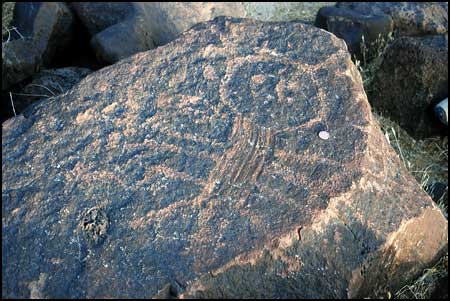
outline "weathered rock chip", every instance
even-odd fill
[[[218,18],[210,22],[199,24],[168,45],[129,58],[89,75],[66,94],[36,105],[26,113],[4,123],[2,129],[2,294],[4,298],[36,296],[57,298],[106,297],[220,297],[335,298],[379,296],[398,288],[432,262],[447,249],[447,220],[408,173],[386,141],[372,117],[359,74],[351,61],[343,41],[324,31],[301,23],[266,23],[238,19]],[[326,141],[317,136],[322,130],[330,134]]]
[[[387,48],[383,57],[383,61],[373,80],[373,92],[371,96],[371,103],[376,109],[397,122],[415,138],[422,138],[431,136],[447,130],[434,116],[434,106],[448,96],[448,35],[430,35],[422,37],[402,37],[397,39]]]

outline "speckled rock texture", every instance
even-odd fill
[[[407,171],[386,141],[371,114],[359,73],[351,61],[343,41],[324,31],[301,23],[267,23],[238,19],[218,18],[195,26],[173,42],[149,52],[140,53],[87,76],[75,87],[62,95],[35,105],[21,115],[4,123],[2,129],[2,296],[6,298],[33,297],[69,298],[209,297],[336,298],[382,296],[398,288],[445,252],[448,244],[447,222],[440,211]],[[326,141],[317,136],[322,130],[330,134]]]

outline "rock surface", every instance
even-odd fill
[[[16,2],[14,10],[14,17],[11,24],[17,28],[17,31],[11,31],[10,41],[3,44],[2,51],[2,88],[3,90],[37,72],[42,65],[47,66],[51,61],[56,53],[62,51],[70,42],[72,31],[73,19],[73,15],[69,8],[62,2]]]
[[[49,98],[66,92],[79,82],[85,77],[92,72],[89,68],[68,67],[67,68],[51,69],[43,70],[33,76],[31,82],[22,89],[18,95],[14,95],[14,101],[15,111],[19,113],[26,109],[31,104],[43,98]]]
[[[447,222],[439,210],[403,167],[372,118],[360,77],[342,41],[329,33],[301,23],[263,23],[247,20],[219,18],[196,26],[171,43],[149,52],[139,54],[89,75],[66,94],[33,106],[23,114],[4,123],[2,129],[2,297],[7,298],[49,297],[53,298],[138,297],[198,297],[335,298],[380,296],[399,287],[435,260],[448,246]],[[328,141],[318,138],[320,130],[330,133]]]
[[[402,37],[397,39],[387,48],[381,65],[373,81],[373,92],[371,96],[371,103],[376,109],[397,122],[415,138],[422,138],[431,136],[440,132],[445,132],[446,128],[434,117],[434,106],[448,96],[448,35],[428,35],[423,37]]]

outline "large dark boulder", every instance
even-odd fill
[[[300,23],[266,23],[238,19],[219,18],[196,26],[168,45],[129,58],[89,75],[65,94],[34,105],[19,116],[3,123],[2,131],[2,298],[50,297],[55,298],[215,297],[334,298],[382,296],[399,288],[436,260],[448,246],[447,222],[440,211],[407,171],[386,141],[371,114],[359,75],[342,40],[322,30]],[[329,139],[318,138],[321,131],[329,132]]]
[[[373,80],[373,91],[370,96],[371,104],[379,111],[394,120],[414,137],[419,139],[441,133],[447,130],[434,116],[434,106],[448,96],[448,35],[429,35],[422,37],[402,37],[397,39],[386,49],[382,63]]]
[[[73,15],[69,8],[62,2],[16,2],[14,9],[14,15],[11,25],[17,29],[12,31],[11,29],[8,42],[2,44],[2,91],[17,83],[25,79],[36,72],[43,66],[48,66],[56,55],[61,52],[70,44],[73,30]]]

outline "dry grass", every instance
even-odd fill
[[[396,123],[378,113],[374,112],[374,116],[378,121],[383,132],[386,138],[390,144],[396,151],[406,167],[421,185],[424,189],[434,182],[440,182],[448,184],[448,137],[433,137],[420,140],[416,140],[412,137]]]
[[[417,141],[412,138],[394,122],[380,115],[374,113],[386,138],[397,153],[406,167],[416,179],[425,191],[433,182],[442,182],[448,186],[448,137],[435,137]],[[448,252],[432,267],[424,270],[421,276],[405,286],[395,293],[394,298],[403,299],[430,299],[432,294],[439,289],[439,283],[443,281],[447,282],[448,276]],[[448,218],[448,188],[447,192],[436,202],[446,218]]]
[[[423,274],[412,283],[408,285],[406,285],[396,293],[394,297],[397,299],[429,299],[433,297],[433,292],[436,288],[436,284],[443,279],[448,277],[448,252],[432,267],[425,270]]]
[[[8,36],[10,36],[10,32],[12,29],[11,22],[13,17],[14,3],[16,2],[3,2],[2,5],[2,34],[3,40],[7,39]]]
[[[372,85],[375,75],[379,69],[383,60],[383,56],[388,46],[392,43],[394,39],[392,33],[390,33],[385,40],[380,34],[377,39],[372,43],[368,44],[362,36],[361,49],[362,57],[360,61],[353,57],[355,64],[360,72],[362,76],[364,88],[368,96],[372,93]]]

